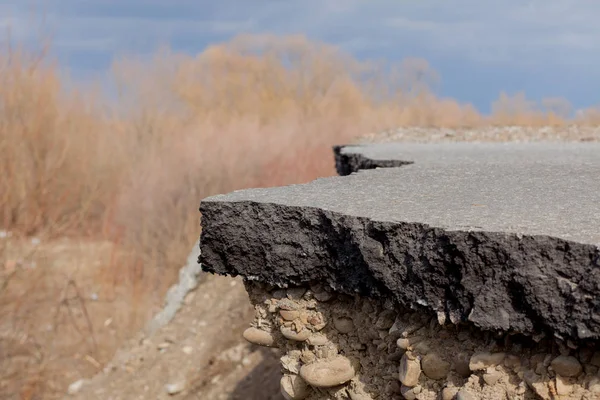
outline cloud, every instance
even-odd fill
[[[152,51],[159,43],[168,42],[191,51],[200,51],[208,42],[226,39],[238,33],[269,32],[281,34],[298,33],[340,44],[355,52],[376,50],[383,53],[417,50],[434,56],[464,58],[483,63],[539,64],[550,61],[566,64],[578,65],[595,62],[600,45],[600,25],[596,22],[600,11],[600,2],[589,0],[456,0],[452,2],[425,0],[265,0],[243,1],[239,0],[201,1],[134,0],[126,2],[111,0],[47,0],[37,10],[46,12],[46,25],[54,35],[54,48],[63,53]],[[0,0],[0,12],[10,16],[0,21],[0,27],[11,23],[17,38],[34,40],[36,34],[29,16],[30,4],[21,0]]]
[[[383,7],[382,1],[375,1],[370,11],[365,4],[356,10],[356,29],[365,34],[371,29],[370,37],[395,37],[399,45],[416,42],[420,48],[436,55],[466,58],[478,62],[509,63],[513,65],[543,64],[551,61],[567,65],[595,62],[597,57],[589,52],[600,50],[600,24],[596,23],[600,10],[600,2],[551,0],[537,1],[495,0],[485,1],[460,0],[449,2],[423,0],[419,2],[388,2],[388,7]]]

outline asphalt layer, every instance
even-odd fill
[[[336,165],[340,174],[348,176],[319,179],[307,184],[265,189],[249,189],[203,199],[201,206],[203,227],[201,243],[203,269],[214,273],[239,275],[277,285],[323,280],[342,292],[389,297],[406,306],[419,307],[437,314],[439,321],[469,322],[486,329],[518,332],[531,335],[541,332],[571,340],[600,339],[600,143],[530,143],[524,144],[456,143],[426,144],[389,143],[335,148]],[[366,166],[371,169],[382,166],[387,168],[350,173]]]
[[[462,143],[458,142],[434,143],[398,143],[379,143],[363,145],[341,146],[334,148],[337,166],[347,172],[339,174],[344,175],[363,169],[398,166],[415,162],[433,164],[451,165],[458,164],[482,164],[508,163],[526,166],[539,163],[565,166],[587,164],[594,164],[598,165],[600,156],[600,143],[547,142],[527,143]]]

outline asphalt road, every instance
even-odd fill
[[[421,223],[449,230],[466,230],[515,233],[526,235],[546,235],[587,244],[600,245],[600,143],[457,143],[423,144],[388,143],[346,147],[341,152],[357,154],[372,160],[398,160],[415,162],[401,167],[361,171],[350,176],[319,179],[307,184],[264,189],[250,189],[212,197],[205,200],[230,202],[245,201],[317,208],[378,221]]]

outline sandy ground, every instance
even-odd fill
[[[242,333],[252,319],[254,312],[241,281],[223,277],[207,276],[196,289],[186,297],[184,306],[171,322],[148,337],[141,334],[126,343],[100,375],[82,385],[81,390],[71,399],[165,399],[173,397],[181,399],[279,399],[279,367],[277,357],[271,352],[242,341]]]
[[[104,266],[109,265],[114,246],[110,243],[61,240],[47,243],[32,237],[26,240],[10,238],[4,233],[0,238],[0,399],[53,399],[61,397],[68,383],[81,377],[95,374],[113,357],[114,352],[131,331],[136,331],[155,312],[144,299],[134,298],[135,294],[130,287],[123,285],[106,285],[100,278]]]
[[[119,273],[114,282],[106,282],[107,276],[115,275],[122,266],[114,260],[116,251],[111,243],[62,240],[47,243],[34,238],[25,240],[12,238],[3,233],[0,242],[0,399],[20,400],[73,398],[86,399],[156,399],[172,397],[168,392],[175,390],[178,398],[227,399],[279,399],[278,359],[271,352],[245,342],[241,334],[252,319],[254,310],[240,281],[222,277],[203,276],[195,290],[187,294],[180,310],[168,324],[145,337],[144,332],[149,320],[161,310],[164,298],[132,286],[127,281],[127,274]],[[132,338],[132,332],[140,332]]]

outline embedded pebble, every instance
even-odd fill
[[[354,329],[354,324],[352,319],[348,317],[339,317],[333,319],[333,324],[337,331],[341,333],[346,334],[352,332]]]
[[[186,386],[185,382],[181,381],[179,382],[166,384],[164,388],[168,395],[174,395],[180,393],[184,390]]]
[[[283,336],[288,339],[291,340],[302,342],[307,340],[311,335],[311,331],[303,327],[297,332],[293,329],[291,327],[281,326],[280,330]]]
[[[485,370],[489,367],[492,367],[500,364],[504,361],[505,353],[501,352],[495,353],[483,352],[479,352],[472,356],[469,363],[469,367],[471,371]]]
[[[309,396],[311,392],[311,390],[307,383],[300,377],[296,375],[284,375],[280,381],[280,385],[281,393],[286,400],[302,400]]]
[[[330,292],[323,290],[322,291],[316,292],[313,293],[314,298],[319,301],[322,302],[326,302],[330,300],[334,297],[334,294]]]
[[[165,350],[172,345],[168,342],[162,342],[157,345],[157,349],[160,350]]]
[[[410,342],[408,338],[401,338],[397,340],[397,347],[401,349],[406,350],[409,348],[410,344]]]
[[[391,400],[408,399],[474,400],[478,398],[533,398],[533,393],[544,399],[559,397],[568,400],[595,398],[600,391],[600,377],[596,378],[600,361],[600,352],[594,353],[593,347],[579,349],[559,340],[555,343],[544,341],[529,348],[517,338],[498,336],[467,327],[442,327],[430,315],[395,307],[391,302],[383,303],[325,291],[318,285],[308,290],[299,288],[287,289],[286,295],[279,300],[257,293],[251,297],[256,305],[256,328],[249,328],[243,335],[262,345],[282,346],[281,364],[286,375],[281,379],[281,393],[285,399],[332,398],[348,398],[352,400],[373,400],[372,392]],[[321,300],[333,300],[331,304],[319,304],[316,299],[321,295]],[[268,314],[266,310],[275,305],[274,313]],[[360,377],[356,377],[359,365],[362,369]],[[280,341],[280,334],[290,341]],[[505,348],[513,354],[503,353]]]
[[[582,372],[582,367],[580,363],[575,357],[571,356],[564,356],[562,355],[557,357],[551,361],[551,365],[554,371],[559,375],[566,377],[574,377],[578,375]]]
[[[80,379],[68,385],[67,393],[70,395],[74,395],[78,393],[83,387],[87,381],[86,379]]]
[[[307,339],[307,343],[311,345],[318,346],[326,345],[329,341],[325,335],[319,334],[313,334]]]
[[[274,342],[275,342],[272,334],[266,331],[252,327],[246,329],[243,333],[243,337],[249,342],[257,345],[269,347],[273,346]]]
[[[399,381],[404,385],[410,387],[417,386],[421,372],[420,363],[418,359],[412,359],[408,354],[404,354],[400,362],[399,375]]]
[[[290,299],[294,300],[298,300],[302,299],[302,298],[307,291],[307,288],[300,287],[298,288],[292,288],[287,290],[287,297]]]
[[[342,356],[337,356],[330,359],[321,360],[314,363],[302,366],[300,370],[300,376],[309,384],[314,387],[323,388],[336,386],[344,383],[352,379],[356,374],[356,369],[352,362],[347,358]]]
[[[431,353],[424,356],[421,361],[421,368],[424,374],[431,379],[438,380],[446,378],[450,370],[450,363],[441,358],[437,353]]]
[[[288,321],[292,321],[300,317],[300,312],[297,310],[287,310],[281,309],[280,308],[279,313],[283,319]]]

